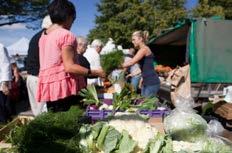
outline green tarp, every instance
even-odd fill
[[[203,19],[201,20],[197,20],[192,22],[189,40],[189,56],[190,60],[191,80],[193,82],[218,83],[232,83],[232,21],[226,20],[221,20]]]
[[[176,49],[181,49],[180,45],[186,48],[183,50],[179,50],[178,56],[182,56],[181,52],[186,51],[186,62],[190,64],[191,78],[191,82],[210,83],[232,83],[232,20],[206,19],[201,19],[193,20],[189,19],[168,31],[156,37],[150,38],[150,47],[154,47],[151,49],[156,52],[164,52],[169,48],[174,48],[170,52],[174,51],[176,47]],[[159,48],[165,48],[160,50]]]

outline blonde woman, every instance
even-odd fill
[[[123,68],[126,68],[131,66],[137,63],[139,63],[141,68],[142,74],[143,83],[142,84],[142,96],[147,97],[157,96],[156,95],[160,87],[160,81],[157,74],[154,70],[153,64],[154,60],[154,56],[150,49],[146,44],[148,37],[148,32],[146,31],[137,31],[132,34],[132,42],[135,48],[139,50],[137,52],[135,55],[131,60],[126,62],[123,64]]]

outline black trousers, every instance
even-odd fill
[[[69,110],[71,106],[79,106],[80,108],[84,108],[84,107],[80,101],[81,101],[82,97],[78,96],[68,96],[70,97],[65,97],[67,98],[56,100],[58,101],[47,102],[47,106],[48,110],[52,111],[53,112],[67,111]]]
[[[7,121],[10,117],[10,111],[11,113],[10,104],[9,96],[6,96],[5,93],[4,95],[2,91],[0,91],[0,122],[5,123],[3,122],[7,122]]]

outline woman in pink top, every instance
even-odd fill
[[[100,70],[93,70],[87,69],[77,64],[75,64],[76,48],[77,47],[75,35],[69,31],[74,20],[75,20],[76,14],[75,8],[73,4],[67,0],[54,0],[48,7],[48,12],[53,23],[41,36],[39,43],[40,70],[39,75],[39,81],[37,91],[37,101],[46,101],[48,108],[54,111],[63,111],[68,110],[72,103],[78,103],[78,97],[76,96],[82,87],[80,83],[77,78],[79,75],[86,76],[98,76],[103,77],[104,73]]]

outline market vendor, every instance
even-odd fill
[[[160,81],[156,72],[155,71],[153,66],[154,56],[150,49],[146,44],[148,37],[148,32],[146,31],[137,31],[132,34],[132,42],[135,48],[138,49],[138,50],[134,57],[130,60],[122,64],[123,68],[126,68],[139,62],[140,66],[141,66],[142,76],[143,81],[142,84],[142,90],[141,92],[142,96],[147,97],[156,96],[157,93],[160,87]]]

